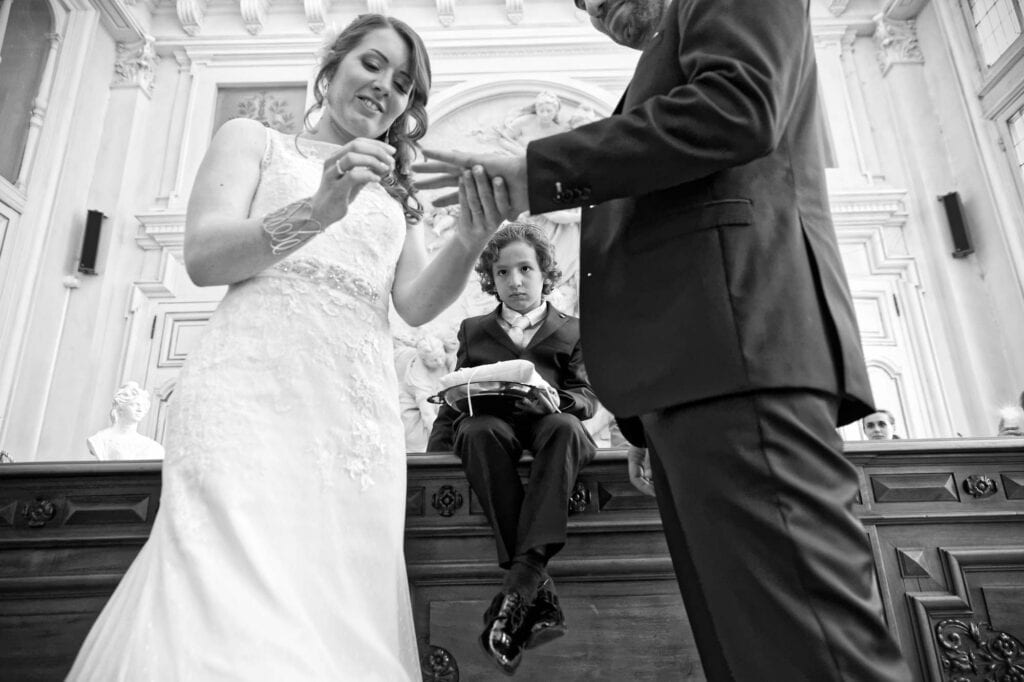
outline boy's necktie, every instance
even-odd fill
[[[520,315],[511,322],[511,326],[508,332],[509,336],[516,345],[521,348],[525,346],[524,337],[524,330],[531,325],[529,318],[523,315]]]

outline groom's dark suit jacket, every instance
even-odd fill
[[[545,319],[526,347],[521,349],[514,344],[499,323],[500,305],[492,312],[482,316],[468,318],[462,322],[458,334],[459,346],[457,360],[457,369],[515,359],[525,359],[531,361],[540,375],[559,392],[561,411],[584,420],[592,417],[597,407],[597,400],[590,386],[583,363],[580,339],[579,320],[559,311],[549,303]],[[448,405],[442,405],[433,426],[428,443],[428,451],[452,450],[454,438],[454,429],[462,415]]]
[[[591,382],[602,402],[617,415],[636,415],[660,408],[753,391],[792,388],[826,392],[841,398],[839,421],[844,424],[868,413],[871,398],[854,312],[829,212],[824,169],[827,144],[816,92],[818,84],[806,0],[676,0],[668,3],[656,36],[643,53],[614,117],[529,143],[527,154],[530,208],[533,214],[584,205],[581,235],[581,324]]]

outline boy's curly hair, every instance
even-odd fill
[[[549,295],[563,275],[555,259],[554,247],[541,229],[531,224],[518,222],[509,222],[495,233],[491,238],[478,259],[475,270],[479,275],[482,292],[498,296],[493,276],[493,265],[498,259],[501,249],[514,242],[522,242],[531,246],[535,251],[539,267],[544,277],[542,294]]]

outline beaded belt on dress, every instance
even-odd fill
[[[281,274],[305,280],[337,290],[371,302],[377,302],[380,298],[380,293],[368,279],[354,274],[339,265],[326,263],[313,259],[292,258],[282,261],[273,266],[270,270],[263,272],[261,276],[271,276]]]

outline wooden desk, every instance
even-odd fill
[[[911,662],[917,680],[985,680],[984,665],[1024,665],[1024,439],[852,443],[847,450],[862,479],[857,509],[874,548],[886,618]],[[159,502],[160,463],[54,463],[0,465],[0,680],[61,680],[91,623],[148,534]],[[550,566],[569,621],[569,633],[556,643],[528,653],[516,680],[703,680],[701,669],[682,608],[653,499],[638,494],[627,481],[623,451],[603,451],[582,474],[573,499],[569,545]],[[417,628],[424,654],[424,679],[450,682],[504,679],[476,649],[482,614],[501,581],[489,528],[454,456],[412,454],[410,458],[406,550]]]

